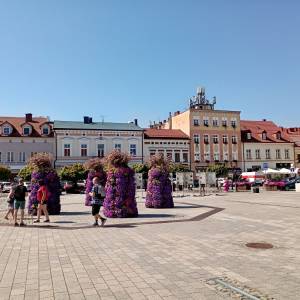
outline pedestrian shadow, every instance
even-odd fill
[[[148,213],[149,214],[145,213],[140,213],[138,216],[138,218],[146,218],[144,219],[151,218],[167,218],[176,217],[176,215],[168,214],[162,214],[152,213],[154,214]]]
[[[61,212],[60,215],[72,216],[81,215],[89,215],[92,213],[89,211],[63,211],[65,212]]]

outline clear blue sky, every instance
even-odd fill
[[[241,110],[243,119],[271,119],[283,126],[300,126],[300,17],[300,1],[294,0],[221,0],[217,1],[209,0],[118,0],[35,0],[0,0],[0,115],[23,115],[26,111],[39,115],[49,115],[52,119],[81,120],[83,115],[90,115],[99,120],[126,122],[136,117],[144,127],[152,120],[166,119],[168,112],[185,109],[189,96],[195,95],[196,86],[205,85],[208,97],[217,96],[217,108]]]

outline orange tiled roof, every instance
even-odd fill
[[[249,142],[272,143],[280,143],[293,142],[290,138],[286,133],[282,131],[282,129],[273,122],[271,121],[257,121],[241,120],[240,122],[243,142]],[[247,139],[247,133],[251,131],[251,140]],[[264,131],[266,134],[266,139],[262,139],[262,135]],[[280,133],[280,139],[277,138],[277,133]]]
[[[150,129],[146,129],[144,133],[145,133],[145,138],[154,138],[173,139],[189,139],[188,135],[187,135],[183,132],[181,130],[175,129],[156,129],[148,128]]]
[[[52,127],[51,122],[45,117],[32,117],[32,119],[30,122],[26,121],[25,115],[24,117],[10,117],[0,116],[0,127],[6,123],[10,124],[12,127],[12,133],[8,136],[13,137],[19,137],[23,136],[22,124],[23,125],[28,124],[32,126],[32,132],[30,136],[31,137],[40,137],[42,136],[41,131],[41,125],[46,124],[44,123],[49,124],[50,128],[50,134],[47,136],[53,136]],[[0,136],[4,136],[5,135],[1,135],[1,130],[0,132]]]

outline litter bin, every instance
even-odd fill
[[[253,187],[253,193],[259,193],[260,191],[258,186],[254,186],[256,187]]]

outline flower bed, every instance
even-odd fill
[[[251,183],[249,182],[237,182],[235,183],[236,187],[236,191],[242,191],[251,190]]]
[[[265,182],[264,186],[266,190],[271,191],[283,189],[286,183],[283,181],[275,181],[269,180]]]

